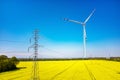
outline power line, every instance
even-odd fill
[[[27,51],[0,51],[0,53],[27,53]]]
[[[64,54],[65,53],[61,52],[51,49],[45,47],[41,47],[47,50],[58,54],[62,57],[64,57]]]
[[[18,41],[6,40],[0,40],[0,42],[7,42],[18,43],[24,43],[26,41]]]

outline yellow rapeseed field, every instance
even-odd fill
[[[120,62],[111,61],[99,60],[72,60],[68,61],[39,61],[39,74],[40,80],[120,80]],[[12,71],[11,71],[0,73],[0,80],[30,80],[32,71],[32,65],[33,63],[29,61],[24,61],[26,62],[20,62],[18,66],[20,69]]]

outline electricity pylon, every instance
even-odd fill
[[[38,32],[40,31],[36,30],[34,32],[34,38],[33,36],[34,42],[34,44],[32,46],[28,48],[28,52],[29,50],[29,48],[32,48],[34,49],[33,60],[32,73],[30,80],[40,80],[39,73],[39,64],[37,58],[38,60],[38,50],[39,46],[38,41],[39,37]]]

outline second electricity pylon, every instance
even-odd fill
[[[29,48],[32,48],[34,49],[33,59],[33,63],[32,72],[31,79],[29,80],[40,80],[39,73],[39,65],[37,60],[38,58],[38,48],[39,46],[38,41],[39,37],[38,34],[38,30],[35,30],[34,33],[34,38],[33,36],[34,42],[34,44],[32,46],[28,48],[28,52],[29,50]]]

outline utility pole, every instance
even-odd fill
[[[34,44],[30,47],[27,49],[29,50],[29,48],[32,48],[34,49],[33,60],[32,72],[31,79],[29,80],[40,80],[39,73],[39,64],[37,60],[38,58],[38,53],[39,43],[38,45],[39,34],[38,36],[39,31],[36,29],[34,32],[34,38],[33,36],[34,42]]]

